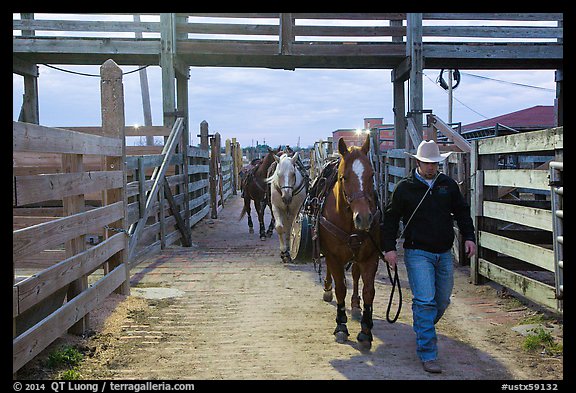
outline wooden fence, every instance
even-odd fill
[[[478,238],[478,254],[471,260],[471,275],[474,283],[479,283],[483,277],[493,280],[535,302],[562,311],[561,293],[563,289],[561,272],[562,262],[558,248],[562,246],[561,223],[555,227],[553,223],[564,216],[561,205],[552,210],[549,167],[559,167],[550,163],[563,161],[563,127],[474,141],[471,159],[472,185],[472,214]],[[539,163],[521,158],[539,156]],[[562,186],[559,180],[552,187]],[[528,162],[522,166],[517,162]]]
[[[101,67],[102,111],[102,127],[53,128],[18,122],[13,123],[13,371],[14,373],[65,332],[82,333],[89,327],[89,312],[100,304],[114,291],[129,295],[130,270],[142,259],[178,241],[185,246],[191,243],[190,228],[211,211],[211,200],[216,200],[216,209],[221,208],[233,189],[232,158],[221,155],[218,147],[211,156],[207,150],[189,146],[183,119],[177,119],[172,127],[142,127],[139,131],[125,126],[122,75],[120,68],[113,61],[108,61]],[[139,135],[159,135],[165,138],[164,146],[126,147],[126,136],[134,136]],[[219,196],[210,193],[210,178],[222,191]]]

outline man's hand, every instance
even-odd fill
[[[397,252],[394,250],[393,250],[385,253],[385,259],[391,268],[393,268],[396,266],[397,262]]]
[[[469,240],[466,240],[464,245],[465,247],[465,253],[467,257],[467,258],[471,258],[476,252],[476,245],[473,241]]]

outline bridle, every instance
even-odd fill
[[[291,189],[292,191],[292,196],[298,195],[305,187],[306,185],[306,180],[303,176],[301,181],[300,183],[296,188],[295,185],[291,185],[280,186],[276,183],[275,182],[275,187],[278,192],[281,193],[283,189]],[[294,184],[297,181],[295,180]]]

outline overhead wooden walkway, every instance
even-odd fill
[[[31,14],[13,22],[13,56],[30,63],[73,64],[101,64],[110,58],[120,65],[161,64],[161,53],[171,53],[177,57],[178,66],[226,66],[284,68],[396,68],[409,55],[412,43],[420,41],[426,68],[521,68],[554,69],[562,67],[563,49],[563,15],[559,13],[426,13],[422,14],[386,13],[221,13],[217,14],[147,14],[142,16],[143,21],[135,22],[130,14],[113,14],[94,16],[83,15],[83,20],[64,20],[61,15],[36,20]]]

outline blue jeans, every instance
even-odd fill
[[[404,249],[404,256],[409,282],[413,296],[412,302],[413,320],[413,328],[416,334],[417,354],[421,361],[428,361],[437,359],[437,338],[434,324],[441,318],[449,304],[453,285],[453,266],[451,250],[443,253],[433,253],[417,249]]]

